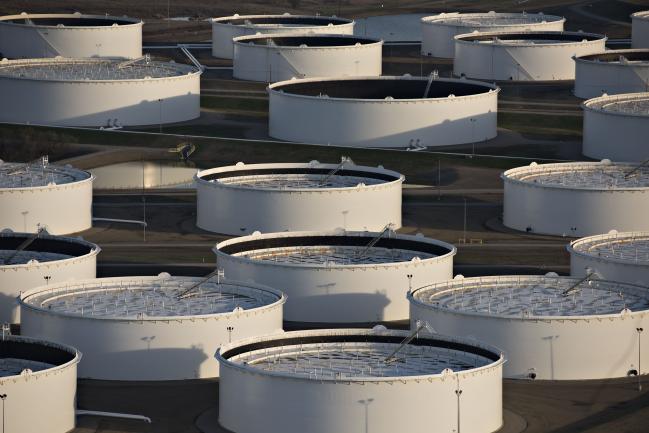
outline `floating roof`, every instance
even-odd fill
[[[649,232],[612,232],[612,233],[593,236],[583,238],[573,241],[568,248],[571,252],[608,261],[612,261],[620,263],[638,265],[649,266]]]
[[[587,100],[582,105],[583,108],[613,114],[633,116],[644,117],[649,117],[649,91],[642,93],[632,93],[613,95],[607,95]]]
[[[284,25],[294,27],[302,27],[337,25],[353,23],[353,20],[336,17],[301,15],[280,14],[282,15],[237,15],[215,18],[211,21],[221,24],[227,24],[240,26],[257,27],[274,27]]]
[[[5,24],[10,24],[34,27],[71,27],[75,28],[82,27],[105,27],[131,25],[142,25],[142,20],[131,18],[124,16],[120,17],[107,15],[88,15],[79,13],[65,14],[30,14],[24,13],[17,15],[0,16],[0,25]]]
[[[60,185],[78,182],[91,178],[91,174],[85,171],[66,166],[51,165],[40,162],[34,163],[18,163],[4,162],[0,159],[0,189],[43,187],[53,185]]]
[[[487,13],[443,13],[422,18],[422,22],[453,26],[477,27],[510,26],[517,26],[527,24],[544,23],[558,21],[565,21],[564,17],[553,15],[546,15],[542,13],[497,13],[492,11]]]
[[[98,254],[101,249],[96,245],[81,239],[59,236],[54,236],[41,234],[29,245],[26,248],[14,256],[15,251],[24,242],[28,239],[32,238],[35,234],[24,233],[4,232],[0,232],[0,268],[10,266],[24,265],[34,260],[40,263],[57,261],[70,259],[92,254]],[[15,256],[11,259],[10,263],[5,263],[5,259]]]
[[[261,34],[263,35],[242,36],[233,39],[235,43],[282,47],[303,48],[326,47],[346,47],[358,45],[368,45],[382,43],[377,39],[349,35],[323,34],[306,35],[284,34]]]

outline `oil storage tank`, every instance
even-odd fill
[[[233,39],[240,36],[259,34],[288,33],[303,34],[335,34],[352,35],[354,31],[354,20],[330,16],[293,15],[286,13],[275,15],[237,15],[215,18],[211,19],[212,27],[212,55],[218,58],[233,59]]]
[[[607,379],[647,373],[647,366],[637,364],[649,355],[648,345],[640,345],[641,330],[649,325],[649,292],[645,287],[598,279],[593,273],[584,278],[562,277],[555,274],[543,276],[492,276],[456,279],[419,288],[409,293],[411,326],[417,326],[418,321],[427,323],[439,332],[475,339],[495,345],[504,351],[507,361],[503,372],[505,377],[519,379],[566,380]]]
[[[649,48],[649,10],[646,11],[640,11],[635,13],[631,15],[632,23],[632,48]]]
[[[611,50],[599,53],[581,56],[575,58],[576,75],[574,92],[575,96],[586,99],[598,97],[604,94],[615,94],[645,92],[649,91],[649,49],[631,49],[629,50]]]
[[[136,58],[142,56],[142,32],[143,22],[138,19],[105,15],[88,15],[77,12],[69,14],[29,14],[24,12],[18,15],[0,16],[0,58],[28,58],[65,57],[73,58],[104,57]]]
[[[66,433],[74,430],[76,422],[76,399],[77,367],[82,355],[74,348],[56,343],[28,338],[4,335],[0,341],[0,386],[2,390],[2,399],[5,411],[1,420],[6,432],[34,433],[39,432]]]
[[[0,101],[0,121],[61,126],[113,127],[149,125],[157,125],[194,119],[200,115],[200,79],[201,71],[194,67],[170,62],[152,61],[148,55],[137,59],[75,59],[67,58],[12,60],[0,60],[0,91],[4,96]]]
[[[221,365],[221,375],[219,387],[219,424],[234,433],[254,433],[262,431],[270,433],[301,432],[322,433],[360,431],[379,433],[407,432],[411,433],[460,431],[467,433],[487,433],[497,431],[502,425],[502,370],[504,358],[498,349],[471,340],[432,335],[421,331],[418,336],[406,331],[388,331],[380,330],[346,329],[290,332],[238,341],[222,347],[216,355]],[[406,414],[426,414],[425,422],[421,417]]]
[[[39,287],[21,294],[21,332],[25,335],[48,339],[73,345],[83,352],[84,360],[79,369],[79,377],[107,380],[151,381],[197,379],[218,377],[218,365],[212,357],[220,345],[237,339],[277,332],[282,330],[282,307],[286,299],[280,291],[248,282],[219,279],[220,275],[213,273],[211,278],[173,277],[164,273],[156,277],[123,277],[86,280]]]
[[[535,163],[505,171],[501,176],[504,182],[504,203],[503,224],[510,228],[531,233],[578,237],[605,233],[613,229],[624,231],[636,231],[649,230],[649,219],[645,218],[649,210],[649,167],[637,164],[615,163],[605,160],[601,162],[586,162],[543,164],[539,165]]]
[[[455,56],[453,70],[454,75],[478,79],[502,81],[510,80],[517,81],[538,81],[575,80],[575,68],[573,56],[581,56],[605,51],[606,36],[599,34],[579,32],[566,32],[532,31],[530,32],[495,32],[462,34],[455,37]]]
[[[35,234],[4,231],[0,233],[0,323],[19,323],[19,310],[16,298],[24,291],[39,286],[80,279],[95,278],[97,256],[101,250],[97,245],[78,238],[74,238],[48,235],[44,233]]]
[[[581,277],[594,272],[603,279],[626,282],[649,286],[649,232],[619,232],[613,230],[608,233],[582,238],[571,242],[567,248],[570,255],[571,276]]]
[[[494,85],[472,80],[431,77],[393,76],[297,79],[275,83],[269,86],[269,135],[275,138],[289,141],[350,147],[413,148],[459,144],[488,140],[497,136],[497,103],[499,88]]]
[[[564,31],[565,18],[559,16],[540,13],[498,13],[491,11],[486,13],[462,13],[458,12],[444,13],[421,18],[422,40],[421,51],[422,55],[446,58],[454,58],[455,50],[455,36],[476,31],[481,32],[495,32],[506,31],[510,32],[531,31]]]
[[[585,101],[582,105],[584,118],[583,123],[583,154],[591,158],[601,159],[606,158],[614,161],[643,162],[649,159],[649,144],[647,140],[649,136],[649,92],[612,95],[605,95]]]
[[[200,171],[196,174],[197,196],[197,226],[208,231],[232,235],[250,234],[256,231],[267,232],[344,229],[349,230],[381,230],[390,223],[394,229],[401,228],[401,213],[403,174],[382,168],[356,165],[351,159],[344,157],[339,164],[325,164],[315,161],[300,163],[239,164]]]
[[[238,37],[233,40],[234,45],[233,76],[238,79],[266,82],[284,81],[293,78],[354,76],[380,76],[382,71],[382,51],[383,41],[350,35],[326,35],[264,34]]]
[[[35,161],[24,163],[15,163],[0,161],[0,229],[9,229],[13,231],[35,232],[44,227],[49,233],[59,235],[79,232],[89,229],[92,225],[92,187],[95,178],[90,173],[70,167],[50,164],[46,156]]]
[[[262,234],[257,233],[220,242],[216,246],[217,266],[233,279],[248,279],[275,287],[281,287],[289,299],[284,310],[284,317],[286,321],[321,323],[362,323],[408,319],[408,305],[405,295],[411,285],[417,286],[429,281],[439,281],[451,278],[456,248],[450,244],[418,235],[414,236],[398,234],[386,227],[382,232],[290,232]]]

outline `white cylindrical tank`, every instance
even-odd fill
[[[579,32],[533,32],[506,32],[472,33],[455,36],[455,44],[454,75],[487,80],[540,81],[563,80],[575,80],[575,68],[573,56],[581,56],[605,51],[606,36],[598,34]]]
[[[576,237],[605,233],[613,229],[624,231],[634,231],[649,230],[649,168],[632,164],[615,164],[605,160],[601,162],[586,162],[547,164],[538,165],[534,162],[529,166],[515,168],[504,172],[501,176],[504,182],[504,203],[503,224],[509,228],[534,233]]]
[[[497,135],[497,101],[500,88],[487,83],[469,80],[432,77],[385,76],[379,77],[327,78],[297,79],[272,84],[268,87],[269,97],[269,135],[280,140],[354,147],[389,147],[393,148],[437,146],[467,143],[491,139]]]
[[[236,37],[234,41],[233,77],[239,79],[266,82],[284,81],[293,78],[362,76],[380,76],[382,71],[382,51],[383,41],[349,35],[318,35],[273,34]]]
[[[618,232],[613,230],[607,234],[603,234],[582,238],[571,242],[567,249],[570,255],[571,276],[582,277],[594,272],[601,278],[614,281],[628,282],[649,287],[649,232]]]
[[[301,34],[333,34],[354,35],[354,20],[336,17],[300,15],[291,15],[286,13],[279,15],[236,15],[211,19],[212,27],[212,55],[218,58],[233,59],[233,39],[242,36],[258,34],[290,33]]]
[[[250,234],[255,231],[268,232],[345,229],[379,231],[391,223],[394,230],[401,227],[402,184],[405,178],[399,173],[379,167],[356,166],[349,158],[344,158],[340,164],[323,164],[316,161],[305,163],[239,164],[200,171],[195,178],[197,189],[197,226],[208,231],[232,235]]]
[[[100,250],[99,246],[81,239],[46,235],[42,233],[35,238],[33,234],[21,233],[15,233],[4,231],[0,233],[0,323],[19,323],[19,309],[16,300],[20,293],[38,286],[63,282],[79,279],[96,278],[96,260]],[[18,248],[30,239],[34,239],[31,243],[19,251]]]
[[[454,58],[455,46],[454,36],[476,31],[483,32],[499,32],[506,31],[510,32],[533,31],[564,31],[565,18],[553,15],[546,15],[542,13],[498,13],[491,11],[487,13],[462,13],[458,12],[444,13],[421,18],[422,41],[421,50],[422,55],[445,58]]]
[[[142,32],[143,22],[138,19],[105,15],[87,15],[76,12],[72,14],[23,14],[0,17],[0,58],[30,58],[65,57],[71,58],[106,57],[136,58],[142,56]]]
[[[105,165],[87,170],[96,177],[92,188],[98,190],[153,189],[194,188],[194,176],[199,170],[190,166],[182,161],[176,163],[144,161],[130,161],[121,163]]]
[[[47,125],[104,127],[150,125],[177,122],[193,119],[200,115],[200,71],[193,67],[172,62],[151,61],[148,57],[126,61],[115,59],[69,59],[65,58],[18,60],[0,60],[0,93],[4,96],[0,101],[0,122],[43,124]]]
[[[106,380],[127,380],[146,381],[194,379],[218,377],[219,371],[213,356],[220,345],[243,338],[279,332],[282,328],[282,307],[286,299],[281,292],[261,285],[214,278],[172,277],[164,273],[156,277],[128,277],[95,279],[40,287],[22,294],[20,298],[22,319],[21,334],[75,345],[84,355],[84,360],[79,369],[79,377]]]
[[[610,96],[606,95],[585,101],[582,106],[584,116],[583,125],[583,154],[589,157],[599,159],[606,158],[614,161],[643,162],[649,158],[649,143],[647,139],[649,135],[649,92],[614,95]]]
[[[90,173],[67,166],[50,165],[47,159],[43,158],[37,162],[27,163],[12,163],[0,161],[0,229],[35,233],[41,228],[45,228],[49,233],[57,235],[80,232],[92,228],[92,186],[95,178]]]
[[[503,424],[502,405],[502,370],[504,358],[498,349],[470,340],[446,337],[421,331],[412,341],[400,348],[401,342],[413,335],[407,331],[389,331],[382,327],[374,330],[348,329],[289,332],[260,338],[252,338],[223,346],[216,355],[221,367],[219,387],[219,424],[226,429],[238,433],[275,433],[298,432],[323,433],[365,431],[376,433],[406,432],[411,433],[460,431],[464,433],[487,433],[499,430]]]
[[[7,335],[0,340],[0,386],[3,396],[2,400],[5,410],[2,419],[2,424],[6,432],[35,433],[40,432],[67,433],[75,429],[76,421],[76,399],[77,367],[82,355],[73,348],[56,343]]]
[[[635,13],[631,15],[632,23],[632,48],[649,48],[649,11],[641,11]]]
[[[630,50],[611,50],[600,53],[575,57],[575,63],[576,73],[574,93],[577,97],[586,99],[598,97],[604,94],[615,94],[641,92],[649,92],[649,49],[632,49]]]
[[[645,287],[591,278],[582,279],[549,274],[545,276],[493,276],[456,279],[423,287],[409,293],[411,326],[417,326],[417,322],[424,322],[439,332],[474,339],[495,345],[504,351],[507,361],[504,367],[504,377],[517,379],[568,380],[606,379],[647,373],[647,365],[638,365],[640,344],[643,360],[649,359],[649,345],[640,343],[641,336],[635,328],[649,326],[649,292]]]
[[[243,280],[248,279],[275,287],[281,287],[289,299],[284,310],[284,317],[286,321],[325,323],[362,323],[403,320],[408,319],[408,305],[405,295],[409,287],[451,278],[456,248],[449,244],[422,236],[401,235],[387,229],[382,232],[301,232],[254,234],[224,241],[216,244],[217,267],[223,270],[229,277]]]

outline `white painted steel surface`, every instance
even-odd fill
[[[487,33],[473,33],[455,36],[455,44],[454,75],[487,80],[508,81],[530,81],[575,80],[575,68],[573,57],[601,52],[605,50],[606,36],[597,34],[578,32],[489,32]]]
[[[237,37],[258,34],[290,33],[311,34],[341,34],[352,35],[354,31],[354,21],[345,18],[320,16],[298,15],[291,15],[287,13],[279,15],[236,15],[212,19],[212,55],[218,58],[233,59],[233,39]]]
[[[649,92],[649,49],[644,50],[633,49],[629,50],[611,50],[601,53],[583,56],[575,58],[576,75],[574,92],[575,96],[586,99],[598,97],[604,94],[616,94],[642,92]]]
[[[67,166],[15,163],[4,162],[0,159],[0,229],[9,229],[13,231],[37,232],[40,227],[45,227],[50,234],[59,235],[81,232],[92,227],[92,189],[95,178],[90,173]]]
[[[409,432],[413,433],[458,431],[460,423],[462,433],[486,433],[498,430],[502,425],[502,369],[504,360],[498,349],[473,341],[420,333],[418,337],[401,350],[396,361],[386,364],[383,359],[411,333],[406,331],[380,331],[341,329],[291,332],[241,341],[222,347],[216,356],[222,366],[219,387],[219,423],[225,428],[237,433],[256,433],[262,431],[270,433],[302,432],[321,433],[360,431],[379,433]],[[446,370],[443,359],[434,367],[422,366],[427,352],[440,353],[441,357],[468,356],[474,359],[461,368],[449,365]],[[264,364],[263,356],[267,351],[272,358],[291,363],[301,363],[289,359],[295,353],[305,358],[299,371],[275,371]],[[243,359],[251,357],[253,361],[243,364]],[[399,366],[411,371],[399,372]],[[440,349],[449,344],[452,349]],[[425,414],[425,419],[414,414]],[[461,398],[455,393],[461,389]]]
[[[355,147],[392,147],[396,148],[460,144],[487,140],[497,136],[497,102],[500,89],[487,83],[472,80],[439,78],[433,79],[427,98],[423,98],[428,78],[404,76],[398,77],[385,76],[377,77],[333,78],[291,80],[269,85],[269,135],[281,140]],[[296,88],[308,90],[296,92]]]
[[[631,15],[632,23],[632,48],[649,48],[649,11],[641,11],[635,13]]]
[[[487,13],[465,13],[453,12],[424,17],[421,20],[422,39],[421,54],[429,56],[447,58],[453,58],[455,51],[455,36],[476,31],[487,32],[493,32],[508,31],[512,32],[525,31],[564,31],[565,18],[553,15],[546,15],[542,13],[498,13],[491,11]]]
[[[142,32],[143,22],[137,19],[104,15],[86,15],[78,13],[70,14],[21,14],[0,17],[0,58],[42,58],[59,56],[76,58],[93,57],[111,57],[134,58],[142,56]]]
[[[613,281],[627,282],[641,285],[649,286],[649,232],[618,232],[613,230],[609,233],[579,239],[571,242],[567,248],[570,255],[571,276],[582,277],[594,271],[601,278]]]
[[[46,284],[54,284],[79,279],[96,278],[96,258],[101,250],[99,246],[81,239],[44,235],[43,234],[23,252],[8,263],[4,262],[30,234],[2,232],[0,238],[0,323],[19,323],[19,310],[16,298],[22,292]]]
[[[624,180],[626,174],[638,167],[634,164],[617,164],[592,162],[548,164],[526,166],[508,170],[501,176],[504,182],[504,205],[503,222],[505,226],[518,230],[534,233],[576,237],[605,233],[610,230],[629,231],[649,230],[649,220],[646,216],[649,212],[649,168],[640,168]]]
[[[183,162],[178,163],[147,161],[131,161],[88,169],[96,178],[93,185],[94,189],[101,190],[139,189],[194,188],[193,178],[199,169],[189,167]]]
[[[232,235],[249,234],[256,231],[269,232],[342,229],[380,231],[388,224],[393,224],[395,230],[402,226],[401,212],[403,175],[390,170],[356,165],[352,162],[345,163],[333,176],[327,176],[340,165],[313,162],[307,163],[239,164],[200,171],[195,178],[197,189],[197,226],[208,231]]]
[[[457,250],[450,244],[421,236],[402,235],[391,232],[383,236],[377,244],[363,253],[364,248],[380,233],[370,232],[292,232],[288,233],[255,234],[224,241],[216,245],[217,266],[230,278],[254,281],[274,287],[281,287],[289,299],[284,309],[284,318],[289,321],[331,323],[361,323],[408,319],[408,304],[405,295],[410,284],[417,286],[433,281],[442,281],[452,277],[453,259]]]
[[[625,377],[638,368],[639,335],[635,328],[649,326],[649,292],[645,287],[598,280],[592,280],[576,287],[576,294],[562,297],[561,291],[575,285],[580,279],[554,276],[504,276],[460,278],[418,289],[409,294],[411,326],[417,321],[425,321],[439,332],[475,339],[498,346],[504,351],[507,361],[504,367],[504,376],[509,378],[547,380],[580,380]],[[649,355],[649,344],[641,344],[642,356],[641,374],[646,374],[648,370],[646,360]],[[616,299],[614,307],[605,302],[599,307],[598,291],[606,293],[609,289],[613,292],[606,300]],[[619,296],[619,292],[638,301],[635,305],[624,311],[625,300]],[[584,312],[580,313],[580,306],[588,302]],[[570,304],[571,312],[564,311],[565,304]],[[606,312],[595,313],[600,308]],[[576,299],[577,307],[571,307]]]
[[[3,400],[5,407],[2,424],[6,432],[27,433],[66,433],[75,429],[76,419],[75,411],[76,407],[77,366],[82,355],[73,348],[50,342],[21,337],[7,336],[0,343],[3,356],[0,360],[3,372],[0,382],[0,387],[6,396]],[[21,373],[21,366],[32,370]],[[26,353],[31,359],[24,359]],[[6,369],[8,363],[11,367]]]
[[[613,95],[595,98],[585,101],[582,105],[584,118],[583,123],[583,154],[589,157],[599,159],[606,158],[616,161],[643,162],[649,158],[649,107],[649,92]]]
[[[271,35],[257,35],[234,38],[233,77],[239,79],[266,82],[284,81],[293,78],[361,76],[380,76],[382,71],[382,41],[378,40],[344,35],[310,35],[275,34]]]
[[[200,71],[190,66],[168,62],[141,62],[125,67],[119,66],[120,60],[110,59],[57,59],[48,59],[0,61],[0,92],[4,95],[0,102],[0,121],[7,122],[42,124],[62,126],[117,126],[152,125],[189,120],[200,116]]]
[[[25,335],[48,339],[73,345],[83,352],[84,360],[79,369],[79,377],[107,380],[178,380],[219,377],[218,363],[212,357],[220,345],[237,339],[274,333],[282,330],[282,308],[286,298],[281,292],[261,285],[227,280],[204,282],[197,297],[177,299],[177,295],[205,279],[189,277],[170,277],[167,273],[157,277],[132,277],[106,278],[39,287],[23,294],[20,299],[22,319],[21,332]]]

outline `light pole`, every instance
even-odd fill
[[[7,396],[7,394],[0,394],[0,398],[2,401],[2,433],[5,433],[5,400]]]
[[[636,330],[638,334],[638,392],[642,391],[641,374],[641,335],[643,331],[643,327],[637,327]]]
[[[460,388],[459,378],[459,374],[456,374],[456,378],[457,386],[455,392],[457,399],[457,428],[456,433],[460,433],[460,422],[461,418],[460,403],[460,398],[463,391]]]
[[[158,99],[159,105],[159,132],[162,133],[162,107],[163,99],[159,98],[161,99]]]

